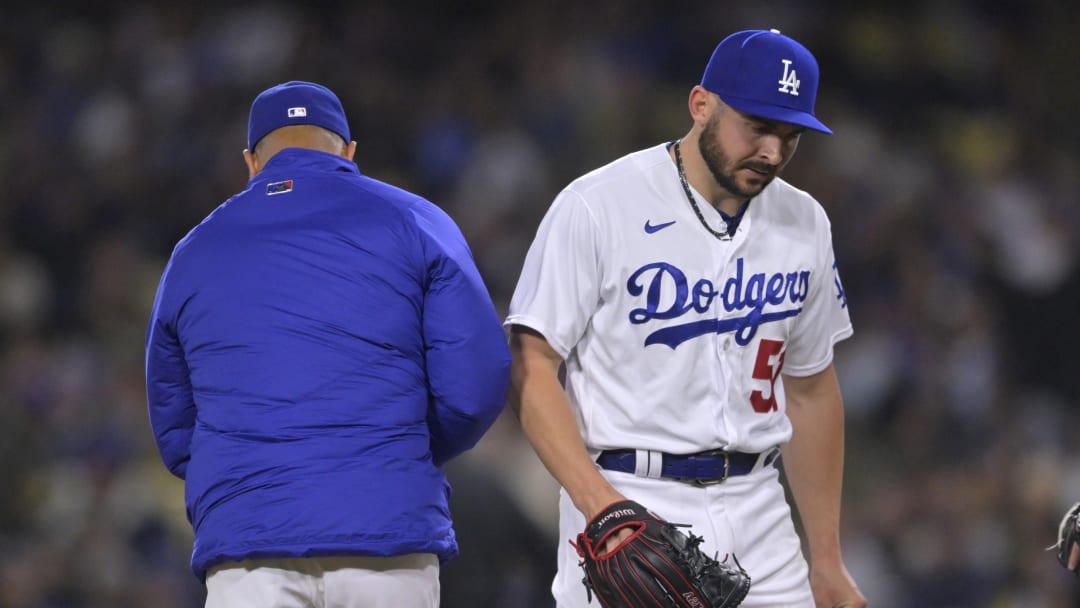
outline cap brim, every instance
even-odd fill
[[[769,104],[733,97],[727,97],[720,95],[721,99],[728,105],[743,113],[766,119],[787,123],[803,127],[827,134],[832,134],[832,130],[814,116],[806,112]]]

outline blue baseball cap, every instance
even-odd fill
[[[722,40],[714,51],[705,70],[701,83],[704,88],[716,94],[728,105],[742,112],[763,118],[801,126],[828,134],[833,132],[814,116],[814,108],[819,79],[819,69],[815,57],[801,44],[777,30],[749,30],[737,32]]]
[[[252,103],[248,125],[248,149],[252,151],[259,141],[272,131],[282,127],[294,125],[315,125],[331,131],[339,135],[347,142],[351,140],[348,124],[342,104],[336,95],[326,87],[313,83],[301,81],[290,81],[270,88],[259,94]]]

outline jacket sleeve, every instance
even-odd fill
[[[168,470],[181,479],[186,477],[187,465],[190,459],[190,447],[196,416],[196,412],[189,372],[176,331],[174,315],[170,314],[168,288],[171,262],[162,277],[150,318],[146,341],[146,385],[149,417],[156,444],[162,459]]]
[[[416,209],[416,219],[422,235],[428,282],[424,298],[423,317],[424,344],[429,388],[428,422],[433,460],[438,467],[474,446],[502,412],[509,384],[510,355],[506,337],[490,297],[463,236],[450,217],[433,205]]]

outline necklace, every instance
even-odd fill
[[[716,238],[722,240],[730,240],[731,236],[727,232],[727,222],[724,223],[724,230],[720,232],[716,231],[708,224],[701,211],[689,186],[684,169],[680,151],[680,141],[674,142],[674,153],[677,165],[678,175],[685,193],[697,217],[704,228]]]

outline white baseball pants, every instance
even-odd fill
[[[206,579],[207,595],[206,608],[360,608],[385,608],[406,606],[420,608],[438,608],[440,595],[438,558],[432,554],[412,554],[395,557],[325,557],[246,560],[218,565],[210,570]]]
[[[776,466],[766,466],[746,475],[729,478],[721,484],[699,487],[677,481],[640,477],[633,474],[601,470],[606,479],[630,500],[634,500],[670,522],[693,525],[688,531],[705,538],[700,550],[721,560],[733,552],[752,578],[751,590],[740,608],[815,608],[808,578],[808,567],[801,551],[801,542],[795,530]],[[585,529],[585,519],[562,490],[560,500],[560,542],[558,552],[558,571],[551,588],[559,608],[599,608],[598,599],[588,604],[579,557],[568,541]]]

